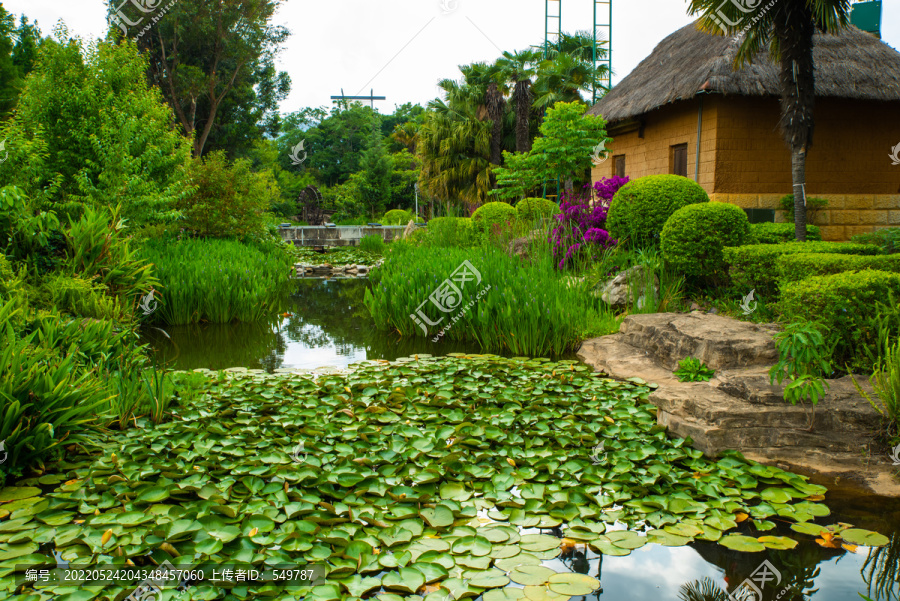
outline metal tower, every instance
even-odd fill
[[[607,66],[607,75],[602,82],[607,90],[611,89],[612,57],[612,45],[611,41],[612,25],[612,0],[594,0],[594,27],[593,62],[594,68],[597,68],[598,64]],[[598,44],[605,42],[605,47],[606,53],[605,57],[598,56]],[[598,88],[595,85],[592,91],[592,101],[596,104]]]
[[[561,37],[561,0],[545,0],[545,33],[544,56],[547,59],[551,44],[558,47]]]

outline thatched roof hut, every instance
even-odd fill
[[[657,45],[653,52],[588,112],[606,118],[613,141],[608,147],[611,159],[594,168],[594,180],[619,174],[634,178],[652,174],[672,173],[696,179],[714,200],[731,202],[746,209],[753,220],[782,220],[780,198],[792,191],[790,155],[778,129],[780,114],[779,66],[765,52],[737,71],[733,64],[740,38],[714,35],[698,30],[696,22],[679,29]],[[900,53],[877,38],[851,26],[836,35],[817,34],[814,39],[816,93],[814,142],[807,156],[807,195],[826,198],[830,206],[816,218],[825,239],[839,240],[880,227],[900,226],[900,165],[893,165],[889,156],[900,138]]]
[[[695,21],[672,34],[659,43],[652,53],[590,110],[590,114],[601,114],[611,123],[635,117],[675,101],[690,99],[700,92],[755,96],[780,96],[779,67],[766,53],[760,54],[752,63],[736,71],[733,63],[741,40],[735,37],[712,35],[699,30]],[[816,96],[861,100],[891,101],[900,100],[900,54],[879,39],[852,26],[837,34],[816,34],[814,41]]]

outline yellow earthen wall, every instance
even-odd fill
[[[900,166],[891,165],[890,150],[900,142],[900,103],[882,103],[820,98],[816,103],[814,142],[807,158],[807,195],[829,199],[828,210],[818,212],[816,222],[825,240],[847,240],[853,235],[882,227],[900,227]],[[778,130],[779,106],[778,99],[712,96],[704,97],[699,182],[715,201],[729,202],[744,208],[780,209],[780,197],[791,192],[790,154]],[[626,174],[632,178],[670,172],[671,145],[688,143],[688,177],[694,178],[695,168],[698,101],[694,99],[664,107],[647,115],[643,140],[636,131],[617,136],[609,146],[613,155],[625,154]],[[615,174],[615,161],[611,158],[593,170],[594,180]],[[784,221],[782,211],[777,211],[775,221]]]

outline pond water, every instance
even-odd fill
[[[743,527],[740,532],[751,536],[786,535],[801,539],[800,546],[790,551],[736,552],[712,542],[695,542],[679,548],[649,544],[624,557],[597,555],[583,544],[568,540],[560,557],[544,562],[551,569],[592,575],[601,581],[603,589],[591,595],[572,599],[674,601],[724,601],[729,598],[721,591],[732,590],[753,574],[765,559],[776,570],[762,588],[762,597],[733,597],[757,601],[813,599],[817,601],[849,601],[867,595],[878,601],[900,600],[900,501],[864,496],[848,491],[831,490],[825,500],[833,514],[816,522],[823,524],[845,522],[890,536],[891,544],[880,549],[857,548],[855,553],[841,548],[827,548],[791,532],[786,521],[776,520],[777,531],[754,533]],[[166,327],[164,333],[148,328],[144,338],[158,356],[177,369],[246,367],[272,371],[279,368],[343,367],[368,359],[392,360],[416,354],[444,355],[453,352],[477,352],[477,346],[448,342],[434,343],[424,338],[406,339],[374,329],[363,302],[366,280],[301,280],[284,316],[264,324],[239,324]],[[721,593],[684,597],[682,586],[710,577]],[[546,534],[562,533],[544,530]]]

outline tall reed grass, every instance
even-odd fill
[[[505,352],[534,356],[558,356],[575,350],[585,337],[610,333],[617,331],[619,319],[598,300],[585,292],[582,284],[559,276],[549,243],[539,241],[532,246],[528,260],[524,262],[491,245],[471,249],[423,247],[396,245],[382,269],[377,284],[367,292],[365,302],[379,329],[394,329],[405,336],[441,336],[453,340],[474,340],[487,352]],[[480,284],[473,280],[461,286],[462,299],[447,303],[456,307],[445,314],[428,299],[465,261],[469,261],[482,277]],[[424,331],[411,316],[418,313],[420,306],[428,322],[435,323]]]
[[[204,321],[222,323],[234,321],[256,321],[272,315],[282,308],[290,289],[292,262],[288,254],[277,248],[265,251],[236,241],[226,240],[194,240],[177,241],[147,240],[142,252],[144,258],[155,265],[154,272],[159,279],[162,290],[158,298],[159,306],[150,318],[171,325],[182,325]]]

